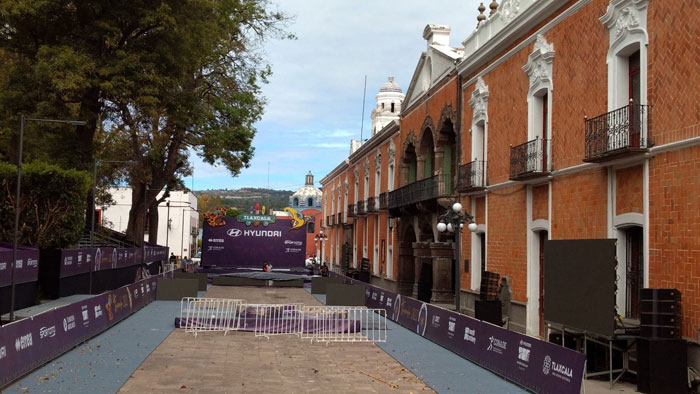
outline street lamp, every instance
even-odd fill
[[[17,259],[18,237],[19,216],[22,166],[23,145],[24,127],[26,121],[57,123],[78,126],[83,126],[88,123],[84,121],[64,120],[33,118],[27,118],[23,115],[20,115],[20,130],[17,167],[17,179],[16,198],[14,231],[13,240],[13,251],[11,265],[11,290],[10,321],[14,321],[15,289],[15,266]]]
[[[467,227],[470,232],[475,232],[477,229],[477,225],[474,221],[474,217],[466,212],[462,212],[462,206],[458,201],[452,205],[451,209],[447,209],[440,217],[439,222],[436,227],[439,232],[446,232],[444,231],[454,232],[456,253],[454,277],[455,281],[455,300],[456,310],[459,314],[460,308],[460,276],[461,272],[460,268],[461,264],[461,231],[465,222],[469,222]]]
[[[319,248],[320,260],[319,264],[322,264],[323,260],[323,255],[322,244],[323,242],[328,240],[328,238],[326,234],[325,235],[323,231],[320,231],[320,233],[314,237],[314,240],[319,243]]]

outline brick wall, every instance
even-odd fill
[[[540,185],[532,188],[532,220],[545,219],[546,221],[549,217],[549,185]]]
[[[487,270],[496,272],[509,277],[515,300],[526,302],[527,255],[526,228],[526,190],[524,185],[516,185],[511,187],[496,190],[488,195],[487,252]]]
[[[643,213],[643,165],[616,170],[616,215],[620,215],[626,213]]]
[[[649,221],[650,225],[649,266],[649,283],[652,288],[676,288],[681,291],[684,316],[683,336],[695,338],[700,321],[700,145],[685,150],[661,154],[650,160],[649,189]]]
[[[584,239],[607,238],[607,218],[606,214],[607,198],[607,171],[605,167],[555,178],[552,184],[552,217],[550,221],[550,239]]]

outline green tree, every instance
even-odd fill
[[[85,127],[42,129],[42,138],[28,138],[39,146],[28,148],[28,157],[45,155],[64,167],[88,169],[96,157],[134,160],[138,165],[129,172],[134,204],[129,216],[127,237],[140,244],[145,205],[153,207],[158,193],[189,173],[188,151],[194,151],[208,163],[224,165],[234,176],[249,163],[253,153],[251,144],[255,131],[253,124],[261,118],[264,101],[260,93],[260,85],[266,82],[271,70],[260,55],[260,44],[269,36],[284,37],[283,29],[288,18],[281,13],[268,11],[268,0],[131,0],[66,2],[59,0],[2,0],[0,4],[0,49],[8,54],[0,79],[0,112],[7,123],[0,126],[15,131],[18,113],[89,121]],[[13,133],[0,141],[0,152],[11,161],[15,144]]]

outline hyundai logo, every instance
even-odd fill
[[[239,229],[230,229],[227,231],[227,235],[234,237],[237,237],[241,235],[242,233],[243,232]]]

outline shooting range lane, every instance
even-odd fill
[[[269,339],[255,338],[253,332],[201,333],[196,337],[181,330],[175,330],[144,362],[119,391],[125,393],[162,392],[181,391],[215,393],[234,392],[257,393],[284,392],[362,392],[395,393],[397,384],[400,392],[433,392],[428,386],[377,346],[370,343],[311,343],[296,336],[280,335]],[[213,285],[204,297],[245,299],[248,303],[302,303],[306,305],[322,305],[303,288],[218,287]]]

